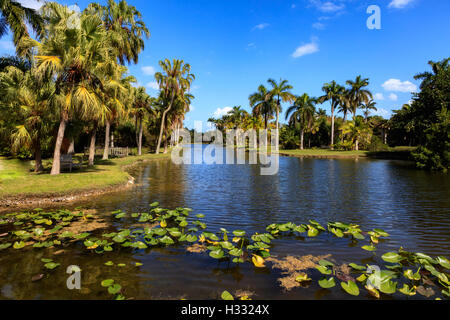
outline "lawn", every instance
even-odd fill
[[[305,150],[280,150],[279,153],[283,155],[311,157],[367,157],[367,151],[336,151],[325,149],[307,149]]]
[[[157,155],[151,154],[147,154],[142,156],[136,156],[106,161],[97,161],[95,166],[91,168],[84,167],[80,170],[76,170],[71,173],[65,173],[55,176],[51,176],[48,172],[40,174],[36,174],[30,171],[31,165],[31,161],[22,161],[15,159],[0,158],[0,198],[5,198],[10,196],[27,195],[31,196],[61,194],[100,189],[123,184],[128,181],[129,175],[124,169],[124,167],[140,161],[146,161],[167,158],[171,154],[163,154]]]

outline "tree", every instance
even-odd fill
[[[345,91],[345,87],[338,85],[334,80],[330,83],[326,84],[322,87],[322,91],[326,94],[319,98],[319,103],[323,103],[330,100],[331,108],[331,141],[330,146],[332,150],[334,147],[334,137],[335,119],[335,115],[334,115],[336,108],[340,105],[343,100]]]
[[[143,124],[144,118],[151,108],[152,104],[152,100],[150,96],[146,93],[146,89],[143,87],[139,87],[137,88],[133,88],[132,93],[133,99],[131,113],[135,117],[136,139],[136,144],[138,148],[138,155],[142,155],[142,146],[143,128]]]
[[[353,113],[353,117],[356,117],[357,108],[361,107],[362,103],[367,103],[373,98],[372,94],[369,90],[365,89],[369,84],[369,79],[365,78],[361,78],[363,77],[358,75],[355,81],[348,80],[346,83],[350,86],[349,95],[348,99],[351,107],[351,112]]]
[[[289,91],[294,88],[290,85],[289,85],[287,80],[280,79],[279,83],[272,79],[269,79],[268,82],[272,87],[269,94],[276,102],[276,130],[279,131],[279,113],[282,112],[281,102],[292,102],[295,100],[295,96]],[[278,135],[276,139],[279,139]],[[278,146],[278,140],[277,142],[277,148]]]
[[[300,127],[300,147],[302,151],[304,148],[304,135],[305,131],[309,130],[313,127],[315,112],[315,106],[317,102],[317,98],[312,98],[306,93],[301,96],[297,97],[294,104],[287,110],[286,115],[286,120],[289,119],[290,126],[291,125]]]
[[[110,38],[110,43],[111,47],[116,49],[116,56],[122,65],[125,61],[137,63],[138,61],[139,53],[145,48],[144,37],[149,38],[151,34],[143,21],[141,13],[133,6],[128,5],[127,1],[121,0],[118,4],[113,0],[108,0],[107,5],[103,6],[97,3],[91,3],[86,10],[90,13],[98,13],[102,18],[106,30]]]
[[[363,102],[361,106],[364,111],[364,115],[366,123],[368,122],[368,118],[371,110],[377,111],[376,104],[377,104],[372,98],[371,100],[367,102]]]
[[[0,0],[0,38],[4,36],[8,32],[8,28],[12,31],[14,44],[17,47],[22,40],[30,37],[28,32],[27,25],[31,26],[34,31],[39,35],[43,29],[43,19],[35,10],[24,6],[18,1],[8,0]]]
[[[367,126],[359,115],[358,117],[354,117],[353,121],[347,121],[342,128],[343,134],[347,136],[352,147],[354,146],[355,150],[358,152],[361,139],[365,138],[365,142],[370,141],[370,130]]]
[[[195,80],[195,76],[191,72],[191,67],[189,64],[185,64],[183,60],[178,60],[174,59],[171,64],[170,60],[166,59],[166,60],[158,62],[163,70],[163,73],[159,72],[155,74],[155,78],[159,85],[162,94],[167,103],[166,107],[162,115],[160,131],[158,142],[156,150],[156,154],[159,154],[160,148],[165,127],[165,123],[167,114],[173,107],[175,99],[183,95],[190,90],[191,84]]]
[[[29,147],[33,151],[35,159],[35,172],[39,172],[43,171],[41,142],[43,135],[48,133],[52,123],[51,99],[55,91],[55,86],[51,79],[46,79],[39,82],[35,75],[34,69],[31,69],[23,71],[13,66],[10,66],[0,73],[0,92],[2,96],[2,101],[7,102],[15,109],[19,115],[18,123],[14,131],[11,135],[13,151],[16,151],[25,146]]]
[[[264,129],[268,130],[268,122],[269,118],[273,116],[276,107],[273,98],[267,88],[262,85],[258,86],[258,91],[249,96],[249,102],[252,109],[253,115],[260,116],[264,117]]]
[[[55,99],[59,105],[60,122],[54,151],[51,175],[60,174],[60,161],[61,147],[66,127],[72,112],[76,110],[87,118],[100,112],[104,108],[100,94],[103,85],[98,74],[99,66],[113,57],[107,36],[100,17],[83,12],[80,17],[80,28],[70,29],[68,21],[74,12],[67,7],[50,2],[44,5],[42,9],[44,19],[46,23],[44,32],[40,43],[35,44],[38,50],[37,61],[37,71],[41,77],[48,76],[55,77],[57,86]]]

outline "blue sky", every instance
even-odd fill
[[[248,96],[269,78],[286,79],[294,86],[293,93],[300,95],[306,92],[312,96],[320,96],[322,84],[335,80],[341,84],[360,75],[371,79],[369,88],[376,96],[380,116],[389,117],[391,110],[398,109],[411,99],[411,92],[417,89],[418,83],[413,79],[414,75],[427,69],[428,60],[440,60],[450,55],[450,21],[448,17],[450,2],[439,0],[225,0],[169,0],[131,1],[142,13],[151,35],[137,65],[130,65],[130,72],[138,78],[140,84],[147,87],[150,95],[156,95],[153,73],[159,70],[158,61],[167,58],[181,59],[191,64],[193,73],[197,76],[193,89],[195,99],[185,121],[186,126],[192,129],[194,121],[206,121],[210,116],[218,115],[233,106],[240,105],[249,111]],[[365,24],[369,16],[366,12],[369,5],[378,5],[381,10],[381,30],[369,30]],[[0,40],[0,54],[13,53],[14,49],[7,36]],[[90,1],[58,1],[69,6],[76,3],[83,9]],[[21,0],[31,7],[38,6],[36,0]],[[329,112],[329,104],[320,106]]]

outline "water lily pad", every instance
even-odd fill
[[[349,294],[354,296],[358,296],[360,292],[358,286],[353,281],[349,281],[346,283],[342,282],[341,285],[344,290]]]
[[[362,246],[361,248],[367,251],[372,251],[370,252],[375,251],[376,251],[376,247],[372,245],[368,246],[367,244],[366,246]]]
[[[366,269],[366,267],[364,266],[358,265],[354,263],[350,263],[349,266],[355,270],[361,271],[365,271]]]
[[[393,252],[389,252],[383,255],[382,254],[382,259],[387,262],[392,263],[396,263],[400,262],[405,259],[397,253]]]
[[[215,259],[220,259],[224,257],[224,251],[222,249],[218,248],[218,249],[210,251],[209,256],[210,256]]]
[[[117,284],[113,284],[109,286],[108,287],[108,292],[113,295],[118,293],[119,291],[120,293],[121,287],[122,289],[121,285]]]
[[[310,279],[306,273],[301,273],[296,277],[295,281],[300,282],[298,283],[308,282],[312,280],[311,277]]]
[[[332,272],[333,271],[324,266],[316,266],[316,268],[321,274],[326,275],[330,275]]]
[[[336,286],[335,279],[332,277],[328,279],[327,278],[323,278],[318,282],[321,288],[327,289],[332,288]]]
[[[234,300],[233,296],[227,291],[223,291],[221,295],[221,299],[224,300]]]
[[[46,268],[51,270],[56,268],[57,267],[61,265],[58,263],[53,262],[49,262],[44,265]]]
[[[104,264],[107,266],[112,266],[115,264],[111,261],[109,261]]]
[[[233,231],[233,234],[237,237],[244,237],[246,234],[246,232],[242,230],[237,230]]]
[[[107,280],[103,280],[101,283],[101,286],[106,287],[108,287],[114,284],[114,280],[112,279],[105,279]]]

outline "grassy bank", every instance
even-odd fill
[[[75,170],[71,173],[65,173],[55,176],[51,176],[48,172],[40,174],[36,174],[30,171],[31,162],[12,159],[0,158],[0,199],[4,198],[22,196],[34,196],[59,195],[77,192],[103,189],[117,185],[123,185],[128,181],[129,176],[124,167],[128,166],[140,161],[144,161],[168,158],[170,154],[163,154],[157,155],[151,154],[147,154],[142,156],[135,156],[124,158],[105,161],[98,160],[95,166],[90,168],[84,166],[79,170]]]
[[[300,157],[323,158],[355,158],[366,157],[382,159],[389,159],[410,160],[411,151],[415,150],[415,147],[398,147],[394,148],[389,148],[389,150],[379,152],[359,151],[337,151],[325,149],[317,149],[295,150],[281,150],[278,152],[282,155]]]

